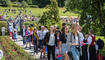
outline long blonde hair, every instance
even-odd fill
[[[50,26],[50,33],[51,31],[52,30],[54,34],[55,32],[55,28],[52,24],[52,26]],[[52,28],[53,29],[51,29],[51,28]]]
[[[71,30],[72,33],[74,34],[78,32],[77,29],[77,25],[74,21],[74,23],[72,23]]]

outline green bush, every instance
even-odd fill
[[[41,27],[41,24],[37,22],[33,21],[28,21],[30,22],[25,22],[24,24],[25,26],[29,25],[29,27],[32,23],[34,25],[32,26],[39,28],[40,25]]]
[[[12,60],[37,60],[33,58],[34,57],[30,55],[26,52],[20,47],[13,42],[8,36],[0,36],[0,42],[1,42],[0,46],[3,47],[3,51],[4,53],[5,59]]]
[[[7,35],[8,33],[8,25],[6,21],[0,21],[0,35],[2,35],[1,28],[4,27],[7,29],[5,30]]]
[[[27,3],[28,2],[22,1],[21,6],[20,7],[24,8],[24,9],[28,7],[29,7]]]

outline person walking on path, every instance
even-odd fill
[[[27,37],[26,42],[26,47],[24,48],[27,48],[28,43],[29,45],[29,49],[31,49],[31,34],[30,29],[31,28],[27,27],[26,36]]]
[[[13,34],[13,40],[16,41],[17,41],[17,33],[16,29],[14,29]]]
[[[70,52],[71,52],[73,56],[73,60],[80,60],[80,46],[81,40],[80,42],[81,37],[80,39],[81,36],[79,32],[78,31],[77,27],[78,27],[76,23],[72,23],[71,32],[69,32],[68,36],[67,40],[68,38],[67,43],[70,48]]]
[[[42,52],[44,56],[45,54],[43,46],[43,43],[46,33],[44,30],[44,26],[41,26],[41,30],[38,32],[39,40],[40,50],[41,54],[40,58],[42,58]]]
[[[97,60],[97,57],[95,45],[95,35],[92,33],[94,33],[93,30],[90,30],[88,40],[89,44],[87,48],[87,52],[89,52],[89,60]]]
[[[10,24],[9,29],[9,33],[12,38],[12,36],[13,28]]]
[[[25,39],[26,41],[25,36],[25,29],[26,31],[24,24],[23,26],[23,30],[22,28],[23,32],[23,44],[24,46],[26,42]]]
[[[32,43],[34,46],[34,55],[35,53],[38,54],[38,41],[39,39],[36,27],[34,27],[32,38]]]
[[[67,41],[68,29],[67,27],[63,27],[62,30],[62,32],[60,36],[60,49],[59,49],[62,53],[63,51],[64,57],[65,55],[65,60],[69,60],[68,51]]]
[[[44,40],[44,45],[43,48],[45,48],[45,44],[47,46],[47,58],[48,58],[48,60],[50,60],[50,58],[52,56],[52,59],[55,60],[55,48],[57,46],[57,36],[55,32],[55,27],[53,26],[50,27],[50,32],[47,33]],[[50,55],[52,55],[50,56]]]

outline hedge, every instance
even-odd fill
[[[0,36],[0,44],[2,47],[4,53],[5,59],[6,60],[38,60],[36,59],[32,56],[30,55],[26,52],[20,47],[13,42],[8,36]]]
[[[4,27],[6,28],[6,34],[8,34],[8,25],[6,21],[0,21],[0,35],[2,35],[1,28]]]

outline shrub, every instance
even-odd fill
[[[47,6],[48,10],[49,11],[45,11],[41,17],[40,21],[39,22],[43,25],[52,25],[60,21],[59,11],[57,1],[55,0],[50,0],[51,4]],[[48,20],[49,20],[49,21],[48,22]],[[50,22],[50,23],[49,24],[49,22]]]
[[[25,8],[29,7],[27,3],[28,2],[22,1],[21,6],[21,7],[25,9]]]
[[[3,49],[4,54],[5,58],[5,59],[12,60],[37,60],[32,57],[34,56],[31,56],[20,47],[13,42],[8,36],[1,36],[0,39],[1,44],[0,45]]]
[[[1,28],[4,27],[6,28],[6,34],[8,34],[8,25],[6,21],[0,21],[0,36],[2,32],[1,33]]]
[[[42,25],[37,22],[33,21],[28,21],[30,22],[25,22],[24,24],[25,26],[33,24],[33,26],[39,28],[40,25]]]

